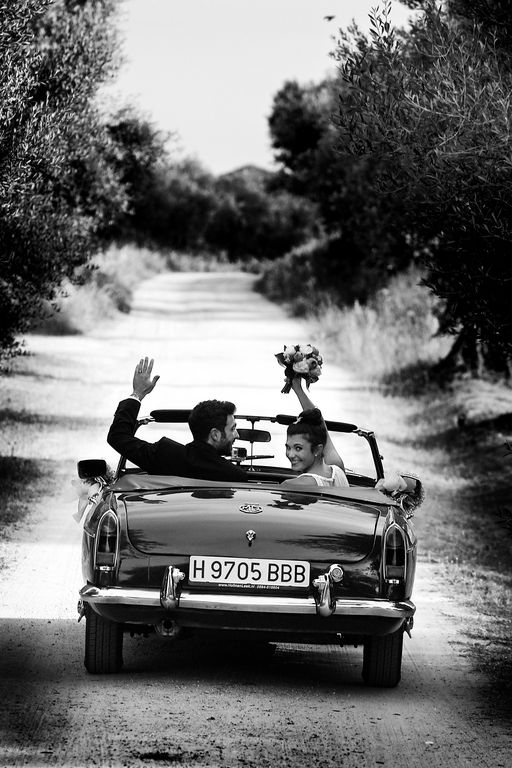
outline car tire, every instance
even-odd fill
[[[391,634],[382,636],[372,636],[364,642],[362,677],[366,685],[374,687],[395,687],[399,682],[401,678],[402,649],[403,645],[403,627]]]
[[[84,662],[86,670],[92,674],[109,674],[118,672],[122,668],[123,662],[122,652],[123,642],[123,624],[109,621],[101,617],[87,605],[85,616],[86,623],[85,638],[85,657]]]

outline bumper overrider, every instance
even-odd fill
[[[112,587],[99,587],[88,584],[80,590],[79,612],[83,613],[83,604],[88,603],[100,614],[111,608],[141,609],[144,613],[161,610],[179,620],[180,614],[187,614],[191,611],[261,614],[277,614],[293,616],[347,617],[389,620],[394,624],[404,623],[407,628],[411,628],[415,605],[410,600],[394,601],[383,599],[336,598],[333,593],[333,584],[341,580],[343,572],[340,566],[334,565],[313,581],[314,596],[299,597],[212,593],[192,591],[181,588],[181,583],[185,578],[185,574],[174,566],[169,566],[166,570],[161,589]]]

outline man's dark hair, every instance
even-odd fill
[[[234,415],[236,408],[234,404],[228,401],[208,400],[198,403],[192,410],[189,417],[188,422],[193,438],[197,440],[207,440],[211,429],[216,428],[223,432],[226,426],[228,415]]]
[[[325,445],[327,441],[328,437],[327,429],[323,420],[322,414],[318,408],[304,410],[299,416],[297,421],[288,426],[287,432],[288,436],[301,435],[308,439],[312,446],[321,444]]]

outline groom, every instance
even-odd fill
[[[188,421],[194,440],[185,446],[165,436],[154,444],[133,436],[141,400],[153,390],[159,378],[158,374],[152,378],[153,359],[145,358],[140,360],[134,371],[132,394],[119,403],[107,437],[108,444],[130,461],[151,474],[173,475],[220,481],[247,482],[248,478],[246,471],[223,458],[230,455],[233,442],[238,436],[234,414],[236,409],[234,404],[227,401],[209,400],[198,403],[191,412]]]

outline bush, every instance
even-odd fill
[[[284,256],[274,261],[264,265],[259,279],[256,283],[256,288],[270,299],[279,303],[285,303],[293,314],[300,316],[314,313],[320,301],[329,303],[329,292],[321,288],[316,274],[315,261],[319,254],[323,254],[326,248],[326,240],[318,238],[310,241],[304,245],[294,249]]]
[[[242,265],[230,263],[227,256],[206,251],[195,253],[189,253],[173,250],[166,254],[166,263],[167,267],[170,271],[181,272],[203,272],[226,271],[232,271],[238,268],[242,268]]]

